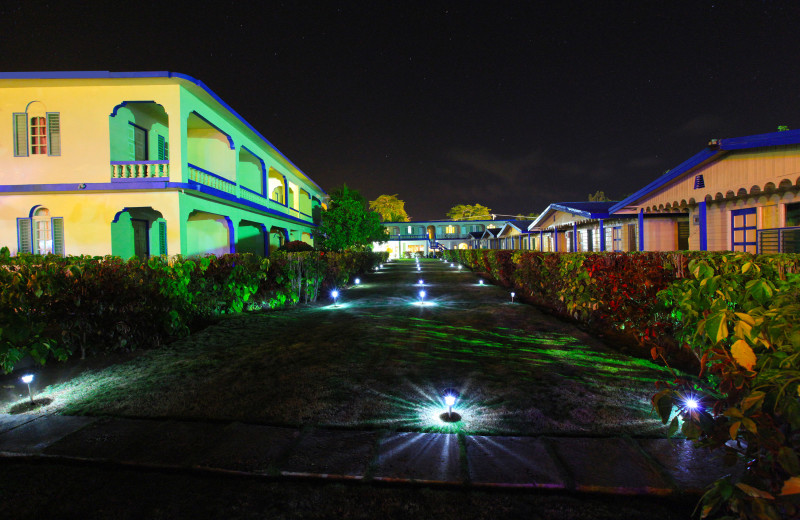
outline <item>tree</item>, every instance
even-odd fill
[[[603,191],[597,190],[594,195],[590,194],[588,197],[589,202],[590,201],[594,201],[598,202],[603,201],[611,201],[611,199],[607,197]]]
[[[447,213],[447,218],[454,220],[484,220],[492,218],[491,210],[487,207],[479,204],[469,205],[460,204],[453,207]]]
[[[332,251],[339,251],[351,249],[359,250],[370,249],[373,242],[386,242],[387,234],[386,229],[381,225],[379,215],[368,209],[366,200],[359,192],[344,185],[332,191],[328,209],[321,212],[319,225],[315,233],[320,249]]]
[[[405,202],[397,198],[397,194],[392,195],[380,195],[376,200],[368,202],[370,210],[377,212],[380,216],[382,222],[409,222],[410,219],[404,208]]]

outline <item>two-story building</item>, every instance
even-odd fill
[[[0,74],[0,119],[6,127],[0,131],[0,244],[16,252],[132,256],[249,252],[265,256],[289,239],[313,243],[315,207],[322,205],[327,194],[240,115],[199,80],[183,74],[168,72],[24,72]]]
[[[427,255],[433,250],[452,249],[466,249],[474,247],[475,241],[474,233],[483,233],[487,229],[501,229],[506,221],[490,220],[474,220],[464,221],[442,220],[398,222],[384,222],[383,226],[387,229],[389,234],[388,241],[384,243],[373,243],[373,251],[388,251],[391,258],[402,258],[408,253]]]

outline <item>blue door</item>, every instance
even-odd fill
[[[749,208],[747,209],[733,210],[731,213],[731,223],[732,251],[742,251],[756,253],[756,208]]]

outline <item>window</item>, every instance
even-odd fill
[[[785,205],[785,227],[796,227],[800,226],[800,203],[790,203]]]
[[[133,161],[144,161],[148,160],[147,131],[143,128],[138,126],[133,123],[129,122],[128,148],[129,150],[129,159]]]
[[[617,226],[612,228],[611,227],[612,243],[612,251],[617,252],[622,252],[622,226]]]
[[[168,160],[169,158],[168,147],[168,143],[163,135],[157,135],[157,160]]]
[[[756,252],[756,208],[739,209],[731,211],[731,223],[732,251]]]
[[[704,179],[702,174],[695,176],[694,183],[694,189],[700,189],[705,188],[705,186]]]
[[[41,155],[60,156],[60,113],[47,113],[43,116],[30,116],[26,113],[14,113],[13,118],[14,148],[14,157],[26,157],[30,155]]]
[[[49,209],[42,207],[38,207],[29,218],[17,218],[18,252],[23,253],[64,255],[64,230],[62,217],[51,217]]]
[[[446,228],[446,234],[456,234],[456,226],[450,225],[449,224]]]

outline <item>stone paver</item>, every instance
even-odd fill
[[[548,488],[564,488],[568,487],[562,471],[550,455],[543,441],[538,438],[528,437],[472,436],[466,438],[466,449],[470,479],[473,484],[479,484]]]
[[[723,454],[722,449],[712,453],[702,449],[696,449],[690,441],[679,439],[644,439],[637,441],[643,450],[660,464],[680,489],[693,492],[700,492],[712,482],[731,473],[731,469],[723,464],[722,458]]]
[[[0,434],[0,451],[23,453],[39,453],[52,443],[73,432],[94,422],[96,418],[69,416],[44,416]]]
[[[272,470],[277,471],[275,464],[279,459],[297,439],[300,433],[297,429],[284,428],[260,425],[251,425],[239,423],[235,423],[227,427],[222,438],[214,447],[207,451],[196,454],[192,462],[194,466],[264,474],[268,473]]]
[[[297,445],[292,449],[288,458],[280,464],[279,468],[282,473],[290,475],[334,475],[354,477],[364,477],[370,462],[378,436],[378,432],[325,430],[315,430],[303,436]]]
[[[422,481],[445,482],[458,483],[463,481],[460,472],[460,460],[458,440],[457,435],[451,434],[394,433],[388,436],[381,441],[378,454],[377,465],[374,475],[375,480],[411,479]]]
[[[651,463],[631,440],[620,438],[549,438],[547,439],[573,479],[576,489],[580,491],[594,491],[627,494],[668,494],[673,491],[658,467]]]
[[[36,416],[24,414],[17,415],[5,414],[0,414],[0,434],[36,419]]]

